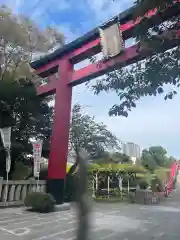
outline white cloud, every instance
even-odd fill
[[[34,0],[30,2],[32,3],[28,5],[28,12],[30,9],[31,13],[32,14],[29,14],[30,17],[35,20],[38,20],[46,18],[47,19],[48,17],[48,23],[53,22],[52,18],[50,17],[53,17],[48,14],[49,11],[63,11],[70,7],[70,6],[67,1],[63,0],[59,1],[55,0],[48,1],[50,0]]]
[[[15,12],[20,13],[22,13],[28,16],[32,19],[39,22],[40,21],[46,20],[50,22],[54,22],[49,14],[50,11],[63,11],[69,8],[70,6],[68,2],[69,1],[63,0],[60,1],[56,0],[50,0],[52,1],[46,0],[34,0],[30,1],[24,0],[1,0],[1,1],[9,7]]]
[[[77,38],[78,36],[76,33],[71,31],[70,28],[70,23],[63,23],[63,25],[60,24],[62,23],[57,24],[53,19],[52,13],[55,11],[60,13],[70,8],[71,8],[71,6],[69,2],[65,0],[57,1],[59,0],[50,0],[52,1],[46,0],[34,0],[30,1],[22,0],[0,0],[0,4],[2,2],[1,1],[9,7],[16,13],[22,13],[28,16],[33,20],[39,23],[43,23],[46,25],[52,26],[59,30],[59,31],[63,32],[68,42],[73,40]]]
[[[79,36],[76,32],[72,32],[70,25],[71,24],[65,23],[64,22],[62,26],[61,24],[59,25],[58,25],[54,23],[53,22],[52,20],[51,25],[51,26],[58,30],[58,31],[63,33],[65,37],[66,43],[68,43],[78,38]]]

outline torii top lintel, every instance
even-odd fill
[[[68,44],[63,47],[58,49],[54,52],[30,64],[33,69],[35,69],[37,74],[43,77],[45,77],[56,72],[59,66],[59,61],[65,58],[69,60],[73,65],[77,63],[100,52],[101,52],[100,40],[99,35],[99,30],[100,29],[96,28],[85,35]],[[67,84],[75,85],[79,84],[83,82],[99,76],[109,71],[123,63],[130,64],[139,59],[144,58],[144,56],[140,56],[137,52],[137,46],[135,45],[125,49],[123,54],[117,57],[111,59],[102,63],[100,67],[95,64],[91,64],[84,68],[73,72],[73,75],[70,83]],[[106,25],[114,23],[118,21],[120,22],[120,28],[122,32],[123,36],[123,40],[127,40],[127,39],[132,37],[132,30],[140,23],[141,19],[139,16],[136,20],[132,20],[132,16],[134,8],[133,7],[121,13],[106,23]],[[157,9],[151,10],[146,14],[149,27],[153,26],[153,25],[167,20],[176,15],[180,14],[180,0],[176,0],[173,5],[159,15]],[[53,87],[49,85],[50,90]],[[42,94],[45,92],[42,88]]]

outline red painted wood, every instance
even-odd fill
[[[44,96],[48,95],[53,94],[56,92],[56,85],[57,81],[55,80],[52,81],[46,84],[38,86],[36,89],[37,89],[37,95],[40,96]]]
[[[109,60],[91,64],[81,69],[74,71],[73,72],[72,79],[70,83],[70,85],[76,85],[81,84],[81,83],[92,79],[100,76],[107,73],[108,72],[121,66],[126,66],[132,63],[142,59],[146,57],[147,56],[152,54],[152,52],[144,52],[143,54],[138,53],[138,47],[137,45],[133,45],[132,47],[126,48],[122,54]],[[180,30],[176,30],[176,38],[179,39],[180,37]],[[168,49],[171,47],[169,46],[166,48]]]
[[[100,38],[97,39],[92,41],[73,51],[70,56],[70,59],[72,59],[77,56],[86,52],[87,51],[91,51],[89,50],[98,46],[96,45],[100,45]],[[136,20],[132,20],[124,24],[120,25],[120,29],[122,32],[122,33],[133,29],[136,25],[140,24],[142,18],[138,17]],[[156,9],[152,10],[151,10],[146,14],[144,15],[149,18],[150,18],[156,15],[158,10]],[[174,3],[180,2],[180,0],[176,0],[178,1],[174,1]],[[122,39],[126,40],[129,38],[124,38]]]
[[[39,75],[41,73],[48,71],[48,70],[53,68],[54,67],[58,66],[59,65],[59,61],[61,60],[58,59],[56,60],[55,60],[46,65],[41,67],[37,69],[36,70],[36,74]]]
[[[74,59],[73,58],[88,51],[90,51],[99,45],[100,47],[100,38],[93,40],[79,48],[73,51],[72,53],[68,54],[68,58],[70,59]],[[50,69],[58,65],[59,61],[59,59],[58,59],[36,70],[36,73],[39,74],[49,70]],[[131,21],[125,24],[121,25],[120,29],[121,29],[122,33],[123,32],[132,28],[140,22],[140,19],[139,19],[135,21]]]
[[[86,44],[75,50],[71,53],[66,55],[69,59],[73,59],[73,58],[85,53],[88,51],[90,53],[92,50],[92,53],[94,48],[97,48],[98,45],[100,45],[100,38],[98,38],[96,39],[91,41]],[[126,23],[121,25],[120,28],[122,32],[124,32],[128,31],[132,29],[137,25],[139,24],[142,19],[143,18],[138,17],[135,21],[132,20]],[[36,73],[39,74],[43,72],[47,71],[52,68],[58,65],[59,59],[58,59],[36,70]],[[150,18],[156,15],[157,13],[157,9],[153,9],[155,10],[150,10],[145,16],[149,18]],[[173,2],[175,3],[180,2],[180,0],[177,0]],[[101,51],[99,47],[99,52]],[[89,54],[89,56],[91,55],[93,54]],[[127,38],[123,39],[126,40],[126,39]],[[63,57],[65,57],[64,55]]]
[[[100,45],[100,38],[99,38],[97,39],[96,39],[82,46],[82,47],[75,50],[70,54],[69,58],[72,59],[77,56],[86,52],[94,48],[98,46],[96,45]],[[124,32],[133,28],[138,24],[140,23],[141,19],[139,18],[134,21],[130,21],[120,26],[120,30],[123,32]],[[153,12],[152,10],[148,16],[149,16],[149,18],[155,15],[157,11],[155,9]]]
[[[132,28],[133,28],[141,22],[142,18],[143,17],[139,17],[134,21],[130,21],[127,23],[120,26],[121,31],[124,32],[131,29]],[[145,17],[150,18],[156,15],[158,11],[157,7],[156,9],[149,10],[145,15]],[[175,4],[179,2],[180,2],[180,0],[175,0],[174,3]],[[169,6],[169,8],[171,7],[173,6]]]
[[[93,40],[86,44],[82,46],[82,47],[75,50],[70,54],[69,55],[69,59],[73,59],[74,57],[79,56],[79,55],[91,50],[92,49],[98,46],[99,45],[100,47],[100,38]]]
[[[125,64],[127,61],[131,63],[135,58],[139,56],[138,52],[137,51],[137,44],[126,49],[124,53],[121,55],[113,58],[107,61],[102,62],[93,64],[91,64],[83,68],[73,72],[72,79],[70,83],[71,84],[75,85],[79,84],[84,81],[90,80],[91,79],[102,75],[106,73],[114,68],[118,66],[121,66],[121,64]]]
[[[71,80],[73,68],[71,63],[69,63],[68,59],[63,59],[59,62],[60,66],[59,73],[59,78],[57,81],[56,90],[55,107],[55,111],[53,127],[52,136],[51,141],[50,156],[48,164],[48,179],[63,179],[66,174],[66,168],[68,149],[68,143],[69,133],[70,121],[71,105],[72,91],[72,87],[67,85],[67,82]]]
[[[98,38],[96,39],[91,41],[87,43],[79,48],[75,50],[71,53],[66,55],[69,59],[72,59],[78,56],[87,52],[89,52],[89,57],[91,55],[93,54],[93,48],[97,48],[98,44],[100,47],[100,38]],[[142,18],[138,17],[135,21],[132,20],[126,23],[121,25],[120,28],[121,31],[124,32],[131,30],[137,25],[141,23]],[[36,73],[39,74],[43,72],[47,71],[52,68],[58,65],[59,59],[56,60],[36,70]],[[144,15],[149,18],[150,18],[156,15],[158,10],[156,9],[152,10],[151,10],[146,14]],[[175,0],[174,3],[174,4],[180,2],[180,0]],[[99,51],[95,53],[97,53],[101,51],[101,48],[99,48]],[[92,53],[92,54],[90,54],[91,51]],[[126,40],[126,38],[123,39]],[[82,58],[81,60],[83,60]]]

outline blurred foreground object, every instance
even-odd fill
[[[88,200],[88,170],[87,163],[88,157],[89,157],[87,153],[84,149],[80,149],[78,159],[79,157],[79,174],[77,182],[77,204],[78,220],[79,222],[77,231],[77,235],[76,240],[86,240],[88,239],[89,231],[89,224],[90,206]]]

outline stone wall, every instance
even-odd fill
[[[139,204],[147,204],[145,205],[158,204],[164,197],[164,193],[155,193],[150,190],[143,190],[139,189],[137,190],[136,191],[135,198],[135,202]]]
[[[22,205],[26,196],[29,192],[39,191],[41,192],[45,192],[46,190],[46,181],[43,181],[41,180],[37,182],[36,180],[30,180],[14,181],[10,181],[6,182],[5,180],[0,180],[0,206],[5,206]]]

